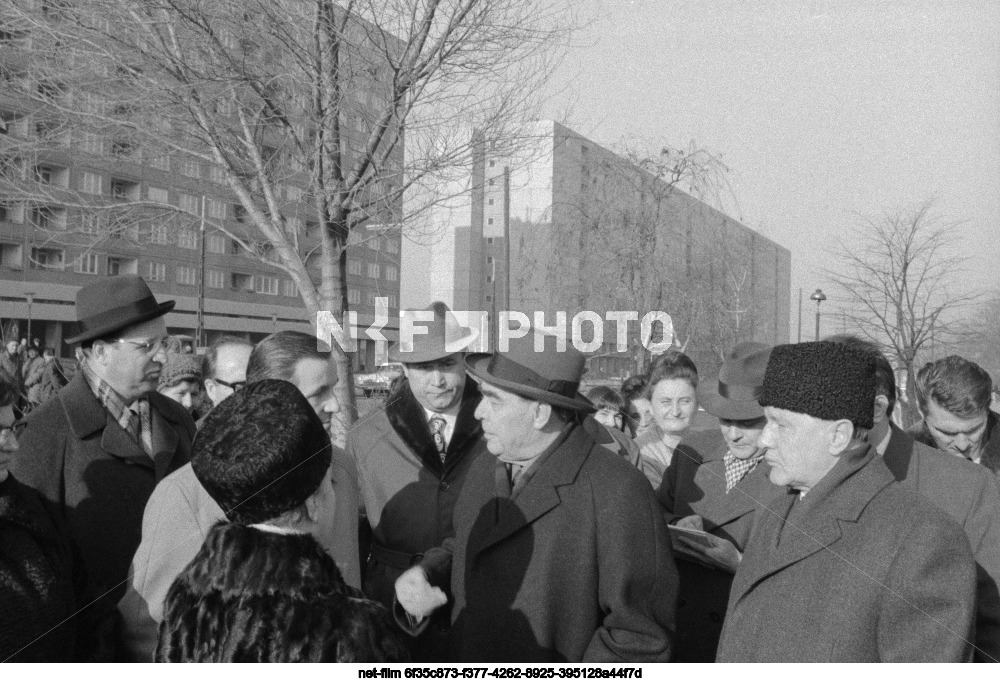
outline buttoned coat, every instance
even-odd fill
[[[975,613],[975,565],[968,541],[960,527],[937,508],[896,482],[872,446],[867,446],[844,453],[830,472],[802,498],[791,489],[766,505],[771,512],[760,513],[732,587],[717,660],[721,662],[886,662],[926,661],[957,662],[971,660],[971,642]]]
[[[943,511],[963,528],[970,543],[977,566],[977,610],[974,660],[982,662],[1000,662],[1000,545],[1000,484],[992,473],[984,467],[917,442],[893,423],[883,460],[895,478]]]
[[[357,466],[359,487],[366,516],[372,528],[373,546],[365,567],[363,584],[366,595],[392,608],[395,579],[428,549],[438,546],[454,535],[453,516],[455,505],[471,465],[477,457],[487,456],[481,425],[473,415],[481,397],[476,382],[466,381],[459,411],[443,464],[431,435],[426,414],[405,380],[387,400],[385,409],[368,416],[353,428],[347,437],[347,452]],[[449,615],[446,611],[435,615],[434,621],[415,644],[413,654],[417,661],[446,660]]]
[[[980,459],[980,464],[1000,477],[1000,415],[989,410],[984,437],[986,441]],[[908,433],[918,442],[933,448],[938,447],[924,421],[920,421],[909,429]]]
[[[131,560],[140,540],[144,507],[158,481],[189,461],[195,427],[189,413],[178,403],[156,393],[149,393],[153,453],[152,457],[120,426],[94,395],[82,372],[78,372],[72,381],[52,399],[31,412],[19,437],[20,448],[10,468],[20,480],[36,489],[65,519],[70,534],[79,548],[92,589],[107,601],[106,608],[112,611],[123,594]]]
[[[769,466],[762,461],[727,494],[724,457],[729,448],[718,428],[693,432],[678,446],[657,493],[669,524],[695,514],[703,518],[703,527],[707,532],[729,541],[740,551],[744,550],[751,534],[756,512],[764,501],[772,499],[783,490],[768,480]],[[679,580],[677,615],[677,637],[675,662],[714,662],[733,577],[728,571],[676,555]]]
[[[654,494],[644,476],[620,457],[597,444],[580,426],[571,427],[512,500],[505,467],[491,456],[475,459],[455,509],[455,539],[444,546],[428,552],[421,563],[433,583],[450,592],[453,600],[453,661],[531,662],[594,661],[667,662],[672,652],[677,577],[665,523]]]

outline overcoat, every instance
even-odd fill
[[[81,371],[52,399],[30,412],[22,432],[18,436],[20,447],[10,468],[18,479],[36,489],[66,521],[70,535],[80,550],[86,572],[95,593],[101,595],[107,609],[112,611],[124,592],[130,561],[140,541],[144,507],[158,481],[189,461],[195,428],[191,415],[180,404],[154,392],[147,394],[150,406],[153,452],[152,458],[124,431],[93,394]]]
[[[476,458],[455,509],[455,539],[427,552],[421,564],[432,583],[450,592],[453,600],[453,661],[531,662],[596,661],[666,662],[672,653],[677,576],[664,519],[654,494],[643,474],[596,442],[580,426],[572,426],[513,499],[505,466],[493,457]]]
[[[977,566],[977,610],[974,660],[984,662],[1000,662],[1000,532],[1000,482],[984,467],[917,442],[893,423],[890,438],[882,459],[895,478],[940,509],[962,527],[970,543]]]
[[[802,498],[792,489],[767,504],[768,512],[760,513],[734,581],[717,658],[719,662],[960,662],[970,660],[975,613],[975,565],[969,544],[960,527],[937,508],[896,482],[872,446],[866,446],[845,452],[831,471]]]
[[[430,548],[438,546],[454,535],[453,516],[455,505],[473,460],[487,455],[480,422],[473,415],[481,397],[476,382],[466,381],[459,411],[443,464],[433,442],[424,410],[404,379],[398,389],[387,399],[385,409],[368,416],[351,430],[347,439],[347,452],[356,464],[363,507],[372,531],[372,547],[365,567],[363,584],[366,595],[392,608],[395,580]],[[446,660],[449,614],[445,611],[435,614],[433,622],[414,643],[414,659],[420,661]]]
[[[724,459],[728,448],[718,428],[693,432],[678,446],[658,492],[668,523],[696,514],[702,517],[705,530],[734,544],[738,550],[743,551],[750,537],[756,512],[764,501],[770,500],[782,490],[768,479],[769,466],[762,461],[727,494]],[[678,592],[676,662],[714,662],[733,577],[728,571],[676,555],[680,583]]]
[[[991,410],[988,414],[984,437],[986,441],[980,459],[980,464],[1000,477],[1000,415]],[[908,429],[908,433],[918,442],[933,448],[938,447],[928,429],[925,422],[921,421]]]

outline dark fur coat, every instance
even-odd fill
[[[333,560],[310,535],[276,534],[220,521],[211,531],[197,556],[173,584],[167,596],[155,659],[160,662],[391,662],[406,660],[405,649],[386,609],[345,584]]]

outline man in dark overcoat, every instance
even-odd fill
[[[129,275],[104,279],[81,288],[75,299],[80,333],[66,341],[82,345],[82,359],[75,377],[52,399],[32,412],[19,436],[20,448],[10,470],[20,480],[36,489],[67,523],[70,534],[78,546],[94,593],[102,596],[100,607],[112,610],[124,592],[130,561],[140,541],[143,509],[157,482],[190,460],[195,425],[186,409],[155,391],[165,353],[166,327],[163,316],[175,307],[173,301],[158,303],[141,276]]]
[[[480,424],[474,415],[480,396],[475,382],[467,381],[463,350],[476,339],[477,333],[462,326],[443,302],[432,303],[428,309],[434,316],[406,348],[399,344],[390,349],[389,360],[403,363],[406,377],[386,401],[386,406],[355,425],[347,436],[347,451],[356,462],[364,511],[372,530],[372,541],[362,583],[366,594],[391,608],[396,579],[428,549],[438,546],[455,533],[452,520],[455,504],[474,458],[487,454]],[[446,608],[441,610],[412,646],[415,661],[447,661],[447,633],[451,622]]]
[[[666,662],[672,653],[677,578],[666,525],[652,489],[638,470],[593,440],[579,422],[594,406],[577,395],[585,357],[571,346],[560,351],[553,335],[532,331],[495,353],[470,355],[467,366],[483,394],[477,412],[491,456],[475,459],[455,509],[455,539],[427,552],[419,564],[403,574],[396,583],[397,600],[409,619],[420,619],[449,600],[453,601],[452,658],[458,661],[530,662],[597,661]]]
[[[771,347],[757,342],[745,342],[737,345],[726,358],[716,379],[705,379],[698,386],[698,404],[720,420],[720,428],[694,432],[681,441],[657,493],[669,523],[709,533],[706,546],[678,535],[674,546],[680,580],[678,596],[676,662],[714,662],[733,578],[750,535],[760,503],[771,499],[781,490],[768,479],[768,467],[762,462],[764,454],[757,441],[766,421],[764,411],[753,395],[762,383]]]
[[[872,427],[868,440],[876,449],[895,478],[943,511],[964,529],[977,563],[977,606],[974,660],[978,662],[1000,662],[1000,521],[1000,483],[988,469],[918,442],[890,421],[897,395],[894,373],[891,365],[875,344],[847,335],[837,335],[829,339],[872,354],[876,368],[876,393]]]
[[[843,661],[848,662],[915,661],[963,662],[971,659],[975,612],[976,570],[969,543],[961,528],[937,508],[897,482],[867,440],[875,394],[875,366],[870,355],[826,341],[777,346],[772,351],[758,400],[768,420],[760,439],[773,483],[787,487],[787,492],[769,503],[758,519],[734,580],[717,658],[721,662]]]

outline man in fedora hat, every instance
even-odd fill
[[[347,450],[357,465],[364,511],[372,531],[372,541],[364,573],[364,590],[370,597],[392,607],[395,580],[424,553],[455,534],[451,515],[473,460],[486,452],[480,424],[473,415],[481,397],[474,381],[467,381],[464,351],[477,337],[477,332],[463,327],[444,303],[435,301],[427,309],[434,317],[414,330],[413,343],[399,343],[389,350],[389,360],[403,363],[405,377],[387,399],[385,408],[355,426],[347,436]],[[447,661],[447,633],[450,621],[446,610],[434,615],[432,624],[411,644],[415,661]]]
[[[717,658],[721,662],[959,662],[971,659],[975,609],[976,568],[967,538],[958,525],[930,503],[898,483],[867,440],[875,397],[875,367],[870,355],[826,341],[777,346],[772,349],[758,399],[768,419],[760,438],[772,483],[787,487],[758,516],[732,586]]]
[[[768,480],[768,467],[760,465],[765,452],[757,442],[766,422],[764,411],[755,398],[755,392],[761,386],[771,347],[755,342],[742,342],[728,354],[717,378],[702,380],[697,390],[699,404],[709,413],[719,418],[720,428],[693,432],[681,442],[666,472],[658,493],[669,523],[682,527],[707,532],[701,543],[677,534],[674,547],[680,581],[677,617],[677,662],[714,662],[733,577],[748,539],[760,501],[772,498],[781,490]]]
[[[30,413],[20,437],[20,450],[10,469],[19,479],[37,489],[67,522],[70,533],[80,549],[93,588],[111,610],[124,592],[130,561],[140,541],[143,509],[157,482],[189,461],[195,426],[190,414],[179,404],[155,392],[165,354],[166,325],[163,318],[176,304],[172,301],[158,303],[141,276],[127,275],[100,280],[80,289],[75,299],[80,332],[66,341],[80,344],[82,358],[76,376],[51,400]]]
[[[404,573],[396,583],[397,600],[411,622],[421,619],[449,600],[452,604],[452,661],[615,661],[668,661],[672,652],[677,578],[665,523],[651,487],[639,471],[593,440],[580,423],[595,408],[577,395],[585,357],[570,345],[560,350],[553,335],[530,331],[525,337],[511,340],[509,350],[469,356],[468,372],[479,381],[483,396],[477,411],[491,456],[475,459],[455,509],[455,538],[426,552],[420,563]]]

